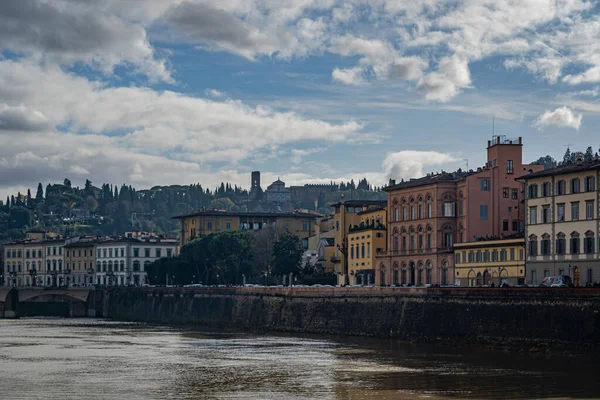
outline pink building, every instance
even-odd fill
[[[435,284],[446,285],[454,283],[453,244],[472,241],[477,237],[499,237],[522,233],[524,219],[522,183],[516,182],[515,178],[531,170],[535,172],[544,168],[540,165],[527,165],[522,163],[522,139],[508,139],[503,136],[494,136],[488,143],[486,165],[474,171],[433,174],[392,185],[385,189],[388,194],[388,251],[377,256],[376,283],[380,285],[416,285]]]

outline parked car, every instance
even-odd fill
[[[539,286],[540,287],[568,287],[573,286],[572,280],[570,276],[566,275],[559,275],[555,276],[549,276],[543,279]]]

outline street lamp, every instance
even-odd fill
[[[16,279],[17,275],[16,271],[13,271],[9,272],[10,279],[12,282],[12,286],[15,287],[16,287]]]
[[[94,284],[93,283],[94,272],[95,272],[93,267],[90,267],[87,271],[88,276],[90,276],[90,284]]]
[[[266,288],[267,284],[267,277],[268,273],[266,270],[264,273],[264,285]]]
[[[196,275],[193,275],[192,285],[193,284],[195,284],[195,281]]]
[[[28,272],[31,278],[32,286],[34,287],[36,286],[35,281],[37,274],[37,272],[35,268],[33,268],[28,271]]]
[[[50,286],[58,286],[57,281],[57,276],[58,272],[55,270],[53,270],[48,273],[52,276],[52,285]]]
[[[64,269],[65,281],[67,288],[69,288],[70,280],[70,276],[71,270],[68,268],[66,268]]]

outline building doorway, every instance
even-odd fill
[[[476,278],[476,286],[478,287],[482,286],[483,282],[483,278],[481,273],[479,272],[478,271]]]
[[[573,269],[573,278],[572,276],[574,286],[580,286],[580,271],[579,267],[575,266]]]

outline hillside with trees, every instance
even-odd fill
[[[0,240],[5,240],[22,238],[26,230],[32,228],[41,228],[57,231],[67,235],[95,234],[102,235],[118,235],[131,230],[149,231],[177,235],[177,222],[171,217],[204,208],[212,208],[230,211],[287,211],[296,208],[309,208],[324,213],[331,212],[330,204],[339,201],[342,194],[348,199],[380,199],[385,198],[385,193],[369,184],[366,179],[361,179],[357,185],[352,181],[338,185],[339,190],[298,204],[285,204],[283,210],[281,205],[270,203],[259,193],[252,195],[246,189],[224,182],[214,189],[205,188],[201,184],[158,186],[143,190],[138,190],[130,185],[115,185],[107,183],[95,186],[90,180],[86,180],[83,188],[73,186],[69,178],[60,183],[38,184],[34,197],[29,189],[26,194],[19,193],[7,197],[4,204],[0,209]]]

